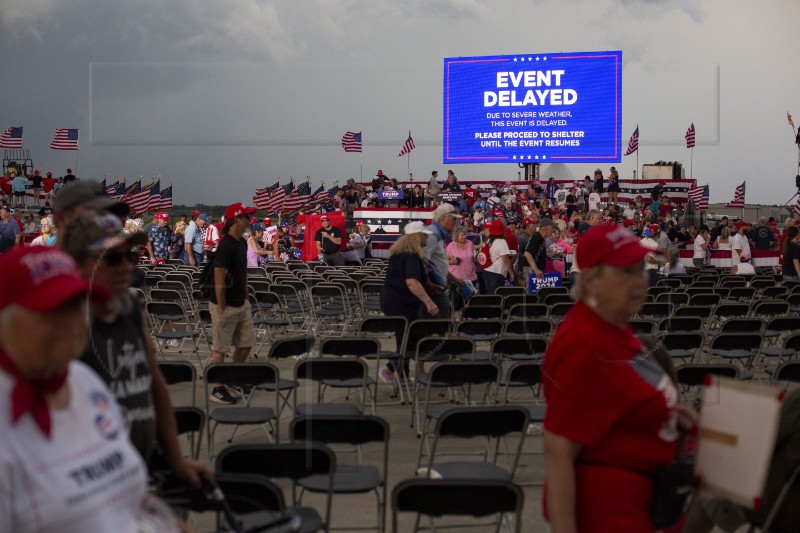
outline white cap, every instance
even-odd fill
[[[422,233],[430,235],[434,233],[427,229],[422,221],[414,221],[407,224],[404,228],[403,232],[407,235],[418,233]]]

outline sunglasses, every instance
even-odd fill
[[[92,256],[96,259],[101,260],[108,266],[119,266],[123,261],[127,261],[132,265],[137,265],[139,261],[139,251],[135,249],[126,252],[119,250],[113,249],[101,254],[96,254]]]

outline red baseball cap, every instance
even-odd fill
[[[625,227],[629,227],[633,225],[634,224],[633,220],[629,219],[625,219],[623,222],[623,224]]]
[[[737,230],[738,229],[750,225],[746,222],[742,220],[739,220],[736,225]]]
[[[661,229],[659,224],[653,223],[649,225],[649,229],[651,233],[651,234],[660,233]]]
[[[231,220],[243,215],[250,215],[256,212],[256,208],[252,208],[244,206],[241,202],[239,202],[229,206],[225,212],[225,216],[226,220]]]
[[[271,219],[268,217],[266,217],[265,219],[264,217],[263,224],[266,226],[270,226],[271,224]]]
[[[586,269],[602,264],[619,267],[630,265],[642,259],[650,250],[642,245],[638,237],[623,227],[602,225],[593,227],[581,237],[580,242],[575,251],[575,258],[579,268]]]
[[[496,219],[491,222],[489,227],[489,231],[490,235],[495,236],[505,235],[505,227],[502,221]]]
[[[156,219],[158,219],[168,221],[169,218],[168,213],[164,212],[159,212],[154,215],[155,220]]]
[[[107,299],[107,291],[101,286],[95,285],[81,278],[77,265],[70,255],[55,247],[34,246],[15,249],[0,256],[0,269],[3,273],[3,286],[0,292],[0,311],[11,305],[18,305],[34,312],[47,312],[58,308],[73,298],[90,293],[92,298],[99,302]]]
[[[196,219],[198,215],[200,215],[201,212],[198,210],[193,210],[191,213],[191,218],[192,220]]]
[[[330,220],[329,216],[325,215],[324,215],[320,217],[320,221],[328,221]]]

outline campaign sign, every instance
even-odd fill
[[[455,192],[453,193],[441,193],[437,195],[437,202],[443,203],[460,202],[464,200],[464,194]]]
[[[622,51],[609,51],[444,58],[443,87],[443,163],[520,163],[621,162],[622,76]]]
[[[545,273],[542,279],[538,278],[533,273],[528,275],[528,294],[536,294],[540,288],[547,287],[558,287],[562,286],[562,277],[560,273],[552,272],[550,273]]]
[[[404,194],[402,190],[386,189],[387,190],[381,189],[377,190],[378,199],[383,200],[400,200],[404,198]]]

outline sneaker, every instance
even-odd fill
[[[236,398],[232,396],[224,385],[222,386],[215,387],[209,397],[209,400],[218,403],[230,405],[237,402]]]
[[[379,370],[379,376],[383,382],[389,385],[394,385],[395,381],[395,377],[393,372],[391,372],[388,368],[384,367]]]

